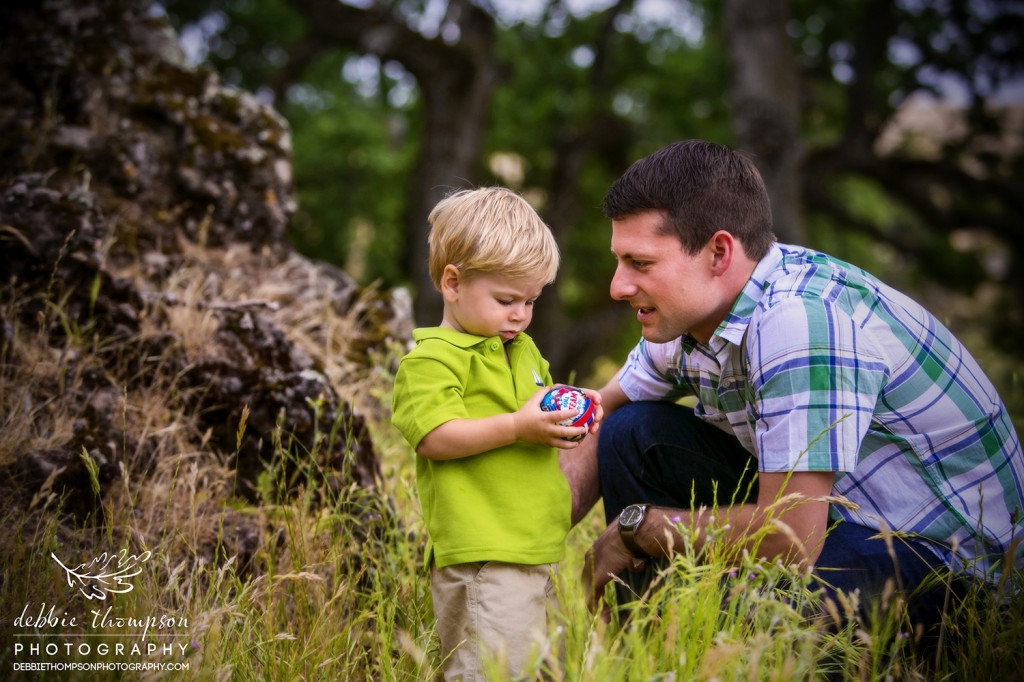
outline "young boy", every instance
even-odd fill
[[[557,449],[579,446],[565,439],[587,433],[587,428],[562,426],[557,422],[573,415],[573,411],[543,412],[538,403],[552,382],[548,364],[525,332],[543,287],[554,280],[559,258],[553,235],[529,204],[519,195],[502,187],[458,191],[441,201],[430,214],[429,263],[431,278],[445,300],[441,326],[414,330],[415,348],[401,361],[394,388],[393,422],[417,452],[417,488],[430,539],[426,558],[431,567],[431,590],[447,680],[484,680],[486,660],[504,664],[512,678],[523,675],[533,649],[544,639],[553,565],[563,558],[565,538],[570,526],[570,490],[559,466]]]

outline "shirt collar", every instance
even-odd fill
[[[500,336],[486,337],[474,335],[443,327],[427,327],[413,329],[413,339],[418,342],[428,339],[439,339],[463,349],[468,348],[492,339],[501,342]],[[511,344],[516,345],[529,338],[525,333],[521,332],[512,340]]]
[[[717,349],[720,344],[716,342],[715,337],[736,345],[741,343],[752,316],[759,303],[771,272],[777,268],[783,259],[783,252],[779,244],[773,244],[770,250],[757,264],[750,278],[744,286],[727,316],[715,331],[709,345],[713,349]],[[683,338],[683,346],[685,350],[690,351],[697,343],[693,336],[687,335]]]

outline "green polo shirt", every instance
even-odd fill
[[[521,442],[462,458],[440,461],[417,457],[417,488],[431,543],[428,552],[438,567],[478,561],[495,561],[533,565],[561,561],[570,524],[571,496],[555,448]],[[414,449],[425,435],[447,421],[515,412],[541,387],[552,385],[548,366],[531,338],[523,333],[504,346],[498,337],[484,338],[441,328],[424,328],[413,331],[417,346],[401,361],[395,382],[392,421]]]

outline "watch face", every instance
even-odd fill
[[[624,526],[635,526],[643,517],[643,508],[638,505],[630,505],[621,512],[619,523]]]

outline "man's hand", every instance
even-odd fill
[[[588,433],[596,435],[604,418],[603,398],[601,392],[588,388],[580,388],[594,404],[596,408],[593,421],[589,427]]]
[[[819,555],[828,524],[828,497],[834,478],[834,472],[763,473],[759,474],[758,500],[756,504],[745,504],[717,510],[718,527],[725,531],[723,541],[738,548],[746,546],[755,538],[758,556],[770,559],[780,558],[787,563],[798,562],[811,566]],[[643,570],[644,558],[634,556],[622,543],[616,520],[603,531],[586,555],[582,578],[589,608],[593,613],[601,603],[607,583],[626,570]],[[686,510],[657,506],[655,513],[649,512],[644,524],[642,548],[659,556],[668,556],[678,541],[672,527],[682,518],[686,518],[684,526],[690,525],[692,518]],[[697,550],[702,552],[707,522],[715,516],[698,514],[696,544]],[[773,524],[768,533],[760,533],[766,523]],[[668,542],[664,546],[660,540],[663,535]],[[665,531],[670,531],[672,537],[664,536]]]
[[[617,519],[605,529],[586,554],[582,577],[589,610],[595,613],[600,606],[603,619],[607,622],[611,616],[606,602],[602,605],[606,585],[616,576],[626,570],[639,571],[643,569],[645,560],[632,554],[622,543],[618,530]]]

